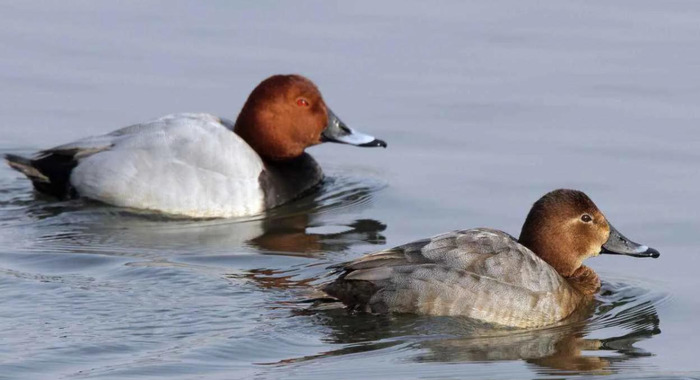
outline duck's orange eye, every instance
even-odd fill
[[[296,104],[301,107],[308,107],[309,105],[308,101],[306,99],[302,98],[298,98],[296,101]]]
[[[591,216],[587,214],[583,214],[581,217],[581,220],[586,223],[588,223],[592,221],[592,217]]]

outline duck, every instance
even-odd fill
[[[235,122],[207,113],[187,113],[167,115],[150,121],[125,127],[104,135],[89,137],[40,151],[30,158],[10,154],[4,155],[7,163],[30,179],[36,191],[61,199],[85,198],[117,206],[196,218],[222,218],[254,215],[288,202],[317,187],[323,178],[322,168],[304,149],[325,142],[333,142],[364,147],[387,147],[386,142],[350,128],[327,106],[317,86],[303,75],[272,75],[257,85],[246,100]]]
[[[656,249],[633,242],[616,230],[587,195],[579,190],[559,189],[547,193],[534,203],[525,220],[518,239],[504,232],[488,228],[457,230],[366,255],[354,260],[329,267],[338,278],[319,286],[327,300],[341,301],[349,310],[379,314],[402,313],[441,316],[462,316],[493,325],[518,328],[538,328],[561,321],[592,299],[601,286],[599,276],[589,267],[582,264],[585,259],[603,254],[658,258],[661,254]]]

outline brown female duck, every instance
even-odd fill
[[[354,309],[375,313],[397,312],[436,315],[462,315],[490,323],[524,328],[545,326],[566,318],[584,301],[591,298],[600,288],[599,276],[590,268],[581,264],[585,259],[604,253],[656,258],[660,254],[655,249],[635,243],[626,238],[613,227],[589,197],[580,191],[560,189],[546,194],[533,205],[524,223],[519,240],[502,231],[483,228],[455,231],[367,255],[360,258],[334,267],[340,274],[339,278],[323,287],[323,291]]]

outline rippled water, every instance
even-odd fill
[[[0,115],[0,153],[28,154],[35,150],[173,112],[206,111],[233,118],[254,84],[274,72],[300,72],[316,80],[329,104],[349,125],[388,140],[389,149],[362,149],[328,144],[310,149],[328,175],[319,192],[260,216],[233,220],[192,221],[130,211],[84,201],[57,202],[33,193],[27,180],[4,165],[0,170],[0,378],[363,378],[558,378],[579,375],[619,378],[700,376],[695,344],[700,336],[697,328],[700,209],[700,87],[695,80],[700,61],[700,4],[688,1],[538,2],[403,2],[204,4],[162,2],[115,4],[70,1],[58,3],[0,3]],[[602,257],[587,261],[603,279],[603,289],[591,306],[555,326],[529,331],[496,329],[461,318],[353,315],[337,309],[317,310],[302,301],[315,296],[314,287],[330,279],[325,267],[369,252],[454,229],[487,226],[517,234],[531,203],[544,193],[559,186],[584,189],[623,234],[662,251],[660,260]]]

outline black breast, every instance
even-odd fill
[[[268,161],[264,162],[265,167],[259,177],[259,182],[264,193],[266,209],[275,207],[299,197],[317,186],[323,178],[323,173],[317,162],[308,154],[304,153],[299,157],[290,160],[278,161]]]

